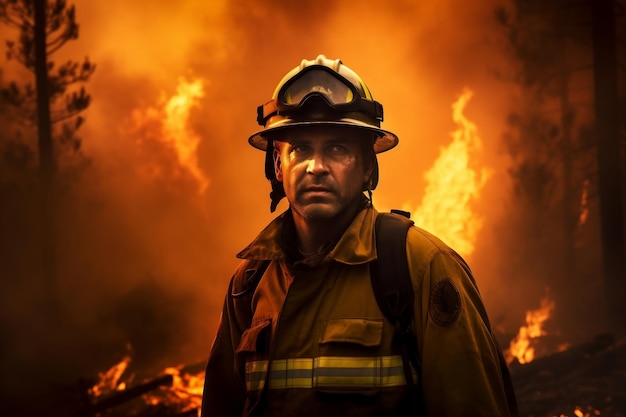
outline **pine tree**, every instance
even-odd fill
[[[8,59],[17,61],[34,76],[34,80],[21,84],[15,81],[0,87],[0,98],[6,106],[13,107],[18,118],[11,124],[14,134],[4,132],[1,157],[7,162],[11,154],[10,149],[32,149],[39,176],[39,188],[35,205],[39,211],[39,218],[31,221],[39,225],[39,231],[34,238],[40,242],[41,288],[49,301],[54,301],[57,284],[57,222],[58,198],[57,174],[59,158],[69,155],[79,155],[80,145],[76,132],[84,121],[81,114],[89,105],[90,98],[83,86],[75,88],[89,80],[96,67],[86,58],[81,62],[71,60],[58,66],[49,58],[69,41],[77,39],[79,31],[74,6],[69,6],[65,0],[0,0],[0,22],[18,30],[18,40],[6,40]],[[24,175],[29,175],[30,164],[26,160]],[[32,139],[34,128],[37,132],[37,140]]]
[[[80,142],[75,133],[84,121],[80,114],[88,107],[91,99],[84,87],[72,90],[74,85],[86,83],[95,70],[95,66],[86,57],[82,62],[68,61],[58,66],[49,58],[69,41],[78,39],[79,27],[76,21],[74,5],[68,6],[66,0],[57,0],[50,2],[42,0],[0,0],[0,21],[18,30],[20,35],[17,40],[6,40],[8,59],[16,60],[35,76],[35,83],[29,81],[23,85],[13,82],[0,90],[4,100],[20,109],[21,123],[27,126],[38,126],[39,136],[38,150],[40,170],[54,170],[57,164],[56,159],[60,153],[79,151]],[[48,121],[40,119],[46,118],[41,112],[48,102],[49,114]],[[50,138],[41,137],[46,130],[51,130]],[[37,33],[41,34],[41,48],[37,44]],[[41,80],[37,79],[37,70],[42,71]],[[41,18],[37,22],[37,10]],[[42,85],[36,86],[39,81]]]

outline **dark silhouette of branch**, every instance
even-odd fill
[[[83,86],[77,91],[68,91],[71,87],[88,81],[95,70],[95,66],[87,57],[82,61],[68,61],[60,65],[48,60],[47,65],[48,94],[51,108],[51,124],[54,125],[77,116],[89,106],[91,99]],[[33,1],[28,0],[0,0],[0,21],[19,30],[18,40],[6,40],[7,50],[7,58],[15,60],[34,74],[36,65],[34,42],[35,27]],[[78,39],[79,27],[76,21],[76,13],[74,5],[68,6],[66,0],[47,1],[46,15],[45,40],[46,55],[48,58],[71,40]],[[0,94],[9,104],[20,108],[24,124],[31,125],[36,124],[36,112],[34,103],[36,98],[34,87],[29,83],[21,87],[11,82],[8,86],[0,88]],[[76,130],[81,123],[71,124]]]

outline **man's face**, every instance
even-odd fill
[[[276,142],[275,161],[276,177],[283,185],[285,193],[294,214],[306,220],[322,220],[340,216],[350,207],[354,207],[359,204],[364,184],[368,181],[373,169],[372,159],[367,156],[368,138],[354,129],[327,126],[311,128],[295,128],[286,133],[284,138]]]

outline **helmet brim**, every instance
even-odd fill
[[[256,132],[249,137],[248,141],[250,145],[260,150],[267,151],[268,139],[272,139],[272,135],[280,131],[296,128],[316,126],[343,126],[349,128],[358,129],[373,133],[376,137],[373,147],[375,153],[379,153],[384,152],[393,148],[398,144],[399,140],[397,136],[393,133],[370,125],[354,119],[342,119],[331,121],[296,121],[285,119],[283,123],[279,122],[274,124],[270,127]]]

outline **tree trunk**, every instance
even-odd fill
[[[55,300],[57,282],[56,227],[55,163],[51,127],[49,89],[46,38],[46,18],[47,4],[46,0],[33,0],[35,23],[34,30],[35,68],[37,103],[38,149],[39,153],[40,193],[41,250],[42,270],[42,289],[45,299],[49,301]]]
[[[624,220],[621,167],[618,119],[617,70],[615,17],[614,8],[616,3],[612,0],[593,0],[592,4],[593,28],[594,77],[596,126],[598,153],[598,187],[600,200],[601,234],[603,261],[603,269],[607,302],[608,323],[612,330],[622,335],[626,335],[626,323],[623,318],[626,317],[626,279],[624,235]]]

